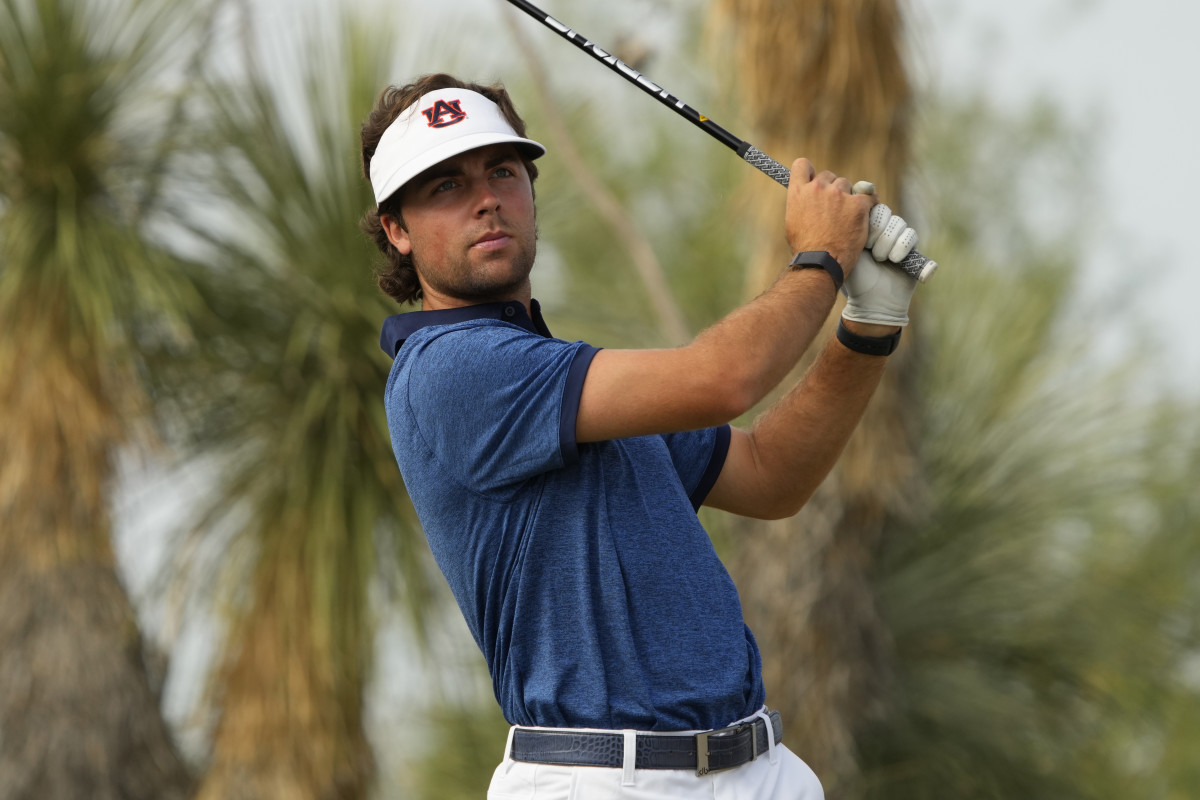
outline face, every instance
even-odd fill
[[[475,149],[443,161],[409,181],[402,190],[401,205],[404,227],[394,217],[384,216],[382,221],[392,244],[402,253],[412,255],[424,292],[423,305],[427,310],[514,299],[528,301],[530,273],[536,252],[536,217],[531,182],[516,148],[504,143]]]

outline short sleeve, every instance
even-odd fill
[[[597,349],[581,342],[570,343],[533,334],[511,325],[497,324],[423,330],[406,341],[403,380],[390,395],[388,403],[403,403],[417,436],[451,474],[473,491],[486,492],[574,462],[579,458],[575,438],[576,418],[584,376]]]
[[[675,469],[694,509],[698,510],[716,482],[725,463],[731,440],[731,429],[727,424],[721,427],[663,435]]]

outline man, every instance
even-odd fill
[[[384,323],[381,345],[395,360],[384,395],[396,458],[436,558],[488,663],[498,701],[513,728],[489,798],[624,797],[821,798],[821,786],[809,768],[782,744],[779,716],[766,710],[758,646],[743,621],[737,592],[695,515],[702,504],[753,517],[774,518],[795,514],[830,470],[863,411],[905,323],[914,280],[861,255],[872,231],[876,255],[898,261],[917,243],[914,232],[867,196],[853,194],[849,182],[796,160],[787,197],[786,235],[797,256],[770,289],[678,349],[607,351],[551,338],[532,297],[531,280],[537,237],[533,184],[543,146],[531,140],[504,90],[433,75],[385,92],[362,129],[363,165],[378,203],[363,225],[388,259],[379,286],[400,302],[422,301],[422,311],[393,316]],[[837,339],[825,347],[804,379],[746,432],[728,426],[782,380],[813,342],[844,278],[849,300]]]

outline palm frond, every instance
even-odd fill
[[[194,534],[228,535],[227,556],[204,591],[226,599],[230,624],[223,660],[213,676],[211,700],[220,708],[211,761],[201,797],[226,797],[243,785],[297,797],[320,797],[338,787],[339,796],[363,796],[374,769],[361,714],[373,656],[374,614],[369,589],[381,579],[381,562],[400,567],[403,600],[418,631],[424,625],[432,591],[427,547],[396,468],[381,398],[391,364],[377,343],[380,322],[398,309],[375,289],[371,267],[377,255],[357,226],[373,199],[358,166],[358,129],[395,66],[387,23],[375,16],[370,23],[345,17],[331,35],[327,20],[307,24],[305,40],[277,55],[284,68],[249,62],[244,79],[212,81],[206,97],[212,158],[205,164],[217,213],[197,218],[194,229],[211,256],[212,268],[195,274],[211,314],[197,323],[198,349],[172,396],[198,424],[190,451],[207,454],[221,465],[208,496],[199,503]]]

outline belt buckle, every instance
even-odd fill
[[[709,738],[714,736],[718,737],[736,735],[749,727],[751,734],[751,749],[752,753],[751,762],[757,758],[757,738],[754,733],[752,723],[743,723],[736,726],[695,734],[697,759],[697,767],[696,774],[698,778],[709,774],[734,768],[741,765],[733,765],[725,767],[711,768],[709,764],[709,757],[708,742]]]

